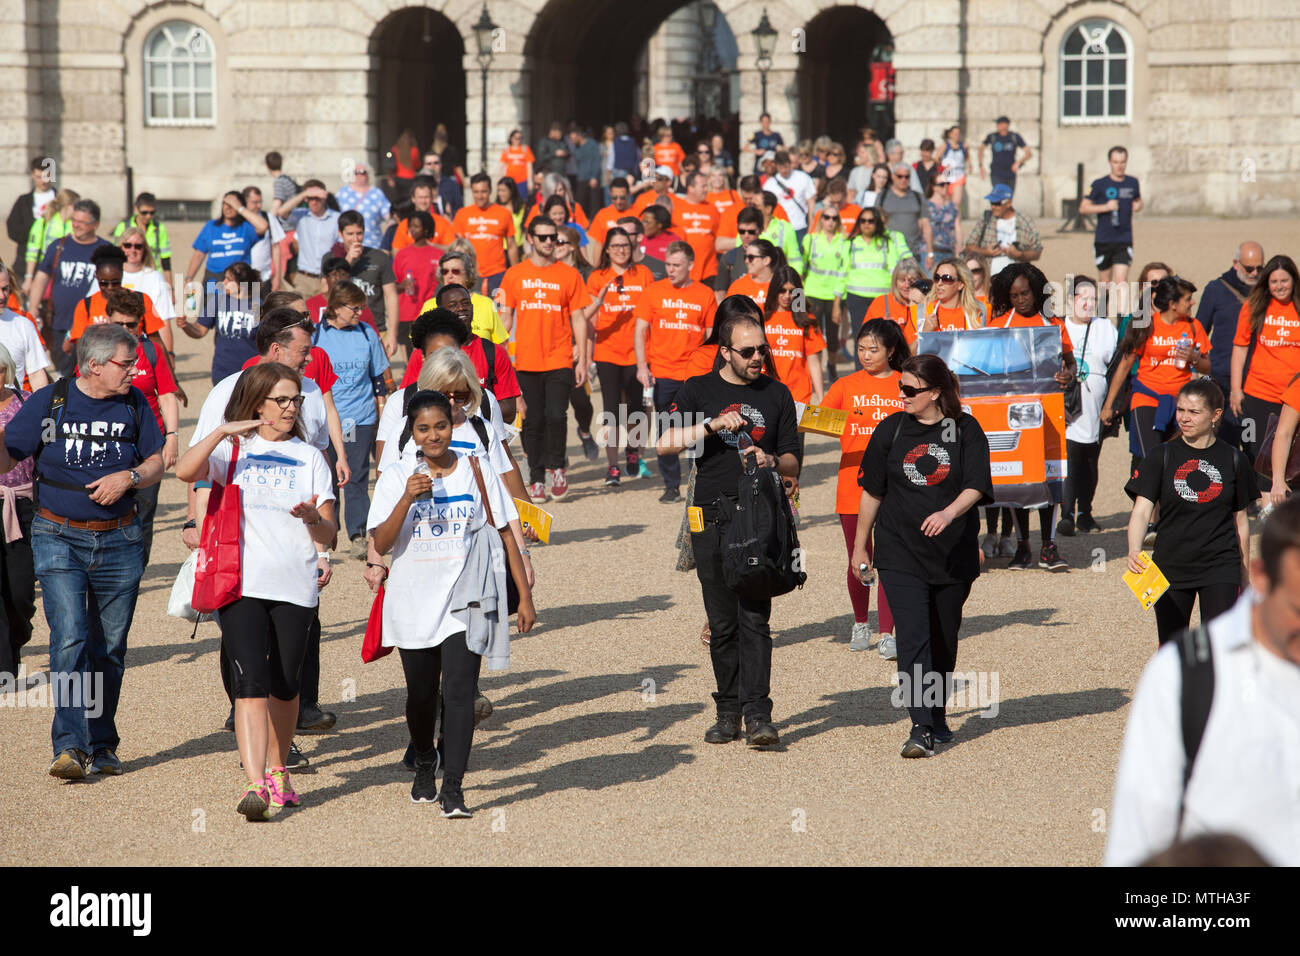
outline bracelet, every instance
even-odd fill
[[[178,434],[178,432],[173,430],[174,431],[168,431],[164,433],[164,437],[172,436]]]
[[[195,519],[188,519],[182,526],[182,530],[188,530],[197,528],[197,523]]]
[[[381,563],[376,563],[366,562],[366,568],[380,568],[384,573],[384,580],[386,580],[389,575],[389,570],[387,566]]]
[[[531,552],[529,548],[525,548],[521,550],[521,555],[526,556],[530,556]]]
[[[330,559],[330,552],[326,551],[317,551],[317,558],[326,560],[328,562]]]

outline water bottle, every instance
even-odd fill
[[[411,271],[408,269],[405,274],[404,279],[405,293],[413,298],[414,298],[416,292]]]
[[[1112,226],[1118,229],[1120,225],[1120,213],[1118,207],[1110,212],[1110,221]]]
[[[1175,348],[1181,349],[1185,347],[1190,340],[1189,335],[1184,331]],[[1186,360],[1180,358],[1175,360],[1176,367],[1180,369],[1186,368],[1187,364]]]
[[[422,453],[418,457],[415,469],[415,474],[424,475],[429,475],[429,467],[427,462]],[[417,496],[417,500],[431,500],[432,496],[432,488],[428,491]]]
[[[751,436],[745,431],[740,431],[737,435],[737,448],[742,460],[744,469],[747,474],[751,474],[755,472],[757,467],[756,463],[757,459],[757,455],[747,455],[746,451],[754,446],[754,443]]]

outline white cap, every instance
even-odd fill
[[[672,179],[675,175],[670,167],[663,165],[659,165],[655,167],[655,176]]]

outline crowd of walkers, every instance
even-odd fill
[[[38,164],[9,221],[17,265],[0,271],[0,396],[4,625],[0,673],[17,673],[41,589],[53,673],[91,675],[105,683],[103,712],[91,717],[84,692],[55,709],[52,776],[122,773],[115,716],[132,618],[166,471],[187,484],[184,537],[201,576],[212,572],[217,514],[238,503],[237,592],[214,612],[222,633],[220,668],[246,782],[237,807],[251,821],[300,802],[289,775],[307,764],[294,735],[330,731],[338,716],[320,707],[320,596],[334,576],[333,558],[349,548],[375,593],[376,654],[397,647],[406,682],[412,800],[440,803],[444,817],[469,816],[464,787],[475,725],[491,711],[478,672],[508,665],[510,616],[522,633],[535,621],[530,545],[538,539],[518,509],[569,497],[570,408],[584,458],[605,461],[604,487],[657,477],[663,503],[687,507],[683,562],[698,573],[717,692],[707,742],[778,746],[771,694],[770,596],[736,591],[723,542],[742,474],[774,472],[798,522],[806,406],[845,413],[833,502],[848,556],[849,648],[895,660],[912,726],[901,755],[926,758],[955,736],[945,719],[965,601],[982,570],[1031,568],[1030,510],[1038,510],[1040,568],[1067,571],[1056,538],[1096,532],[1101,442],[1127,428],[1130,456],[1127,569],[1140,574],[1154,561],[1170,584],[1153,608],[1158,642],[1177,645],[1199,603],[1201,621],[1223,620],[1248,600],[1271,602],[1296,572],[1295,436],[1300,418],[1300,323],[1295,262],[1247,240],[1203,291],[1160,261],[1144,266],[1135,296],[1116,292],[1132,261],[1132,220],[1142,196],[1117,146],[1084,211],[1098,216],[1094,278],[1079,273],[1053,282],[1037,268],[1038,234],[1010,205],[1018,169],[1033,156],[1003,118],[991,135],[994,209],[964,243],[958,211],[970,162],[956,126],[906,164],[902,145],[865,132],[852,151],[826,139],[787,150],[767,118],[736,159],[713,137],[683,149],[665,126],[639,144],[620,123],[600,136],[555,125],[534,152],[513,132],[496,173],[465,176],[450,146],[423,155],[405,139],[385,183],[357,162],[339,184],[293,180],[272,152],[270,204],[256,185],[224,194],[173,285],[171,240],[149,192],[104,240],[95,201],[45,187]],[[1005,328],[1053,328],[1055,388],[1076,391],[1064,435],[1064,498],[1015,507],[999,502],[987,434],[963,406],[959,375],[917,343]],[[211,340],[211,388],[182,451],[175,333]],[[1284,555],[1251,565],[1250,518],[1278,509],[1269,526]],[[1282,623],[1254,620],[1260,642],[1293,665],[1299,661]]]

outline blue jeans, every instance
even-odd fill
[[[120,742],[114,719],[122,685],[127,636],[132,622],[143,565],[142,529],[138,518],[121,528],[98,533],[57,524],[37,515],[32,521],[32,544],[36,577],[41,583],[44,610],[50,633],[50,671],[52,680],[67,682],[77,675],[79,694],[56,694],[52,734],[54,755],[73,748],[89,754],[104,748],[116,750]]]
[[[676,395],[684,381],[656,378],[654,385],[654,399],[655,409],[660,417],[659,426],[661,434],[668,426],[663,417],[672,405]],[[681,470],[679,456],[675,454],[671,455],[659,454],[658,461],[660,473],[663,478],[666,490],[677,490],[681,483]]]
[[[366,424],[354,424],[352,441],[347,441],[345,435],[345,451],[351,475],[349,483],[341,488],[337,485],[337,457],[332,446],[325,453],[331,472],[336,498],[336,520],[340,529],[345,529],[349,538],[365,535],[370,500],[368,493],[372,453],[377,433],[378,422]]]

